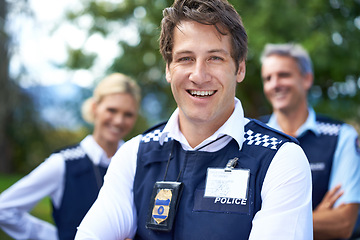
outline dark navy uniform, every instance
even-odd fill
[[[304,134],[297,138],[307,157],[309,161],[312,170],[313,192],[312,199],[313,197],[313,210],[319,204],[328,190],[329,186],[329,182],[335,150],[338,142],[338,135],[340,127],[342,123],[338,121],[331,120],[330,118],[319,116],[316,117],[317,125],[320,131],[320,135],[316,135],[311,131],[306,131]],[[333,132],[326,131],[326,128],[333,129]]]
[[[53,217],[58,230],[59,239],[74,239],[77,228],[81,221],[96,199],[99,191],[102,185],[103,179],[107,168],[99,166],[95,166],[79,145],[77,145],[61,150],[60,153],[64,156],[65,164],[65,183],[61,206],[58,208],[53,207]]]
[[[312,174],[313,192],[312,196],[313,202],[313,210],[320,203],[329,188],[329,181],[333,163],[334,155],[338,142],[339,132],[342,122],[333,120],[327,117],[319,115],[316,115],[316,124],[319,134],[316,134],[312,131],[308,130],[302,134],[297,138],[307,157],[311,166]],[[269,121],[269,115],[261,118],[259,119],[266,123]]]
[[[178,142],[168,138],[161,146],[158,138],[165,124],[156,127],[146,132],[139,146],[137,165],[134,183],[134,196],[138,217],[138,227],[135,239],[248,239],[252,226],[252,221],[256,212],[260,210],[262,201],[261,196],[262,185],[268,168],[278,149],[286,142],[297,141],[282,133],[276,132],[258,121],[252,120],[245,127],[245,141],[240,151],[236,141],[231,139],[227,146],[216,152],[194,151],[185,151]],[[173,230],[169,232],[162,232],[148,229],[144,226],[149,209],[149,203],[154,183],[163,179],[170,152],[172,156],[165,181],[177,181],[177,177],[184,184],[184,188],[175,219]],[[247,199],[215,198],[204,198],[206,173],[208,168],[224,168],[228,161],[235,157],[239,158],[236,169],[250,169],[250,175]]]

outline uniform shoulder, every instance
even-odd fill
[[[330,118],[330,117],[320,114],[316,114],[316,125],[320,133],[324,135],[332,135],[337,136],[339,133],[340,129],[344,123],[344,122]]]
[[[142,135],[141,142],[146,142],[144,143],[152,142],[156,142],[160,141],[160,137],[167,122],[165,121],[166,122],[162,122],[152,127],[145,131]],[[167,136],[164,140],[166,142],[169,140]]]
[[[79,144],[74,144],[76,145],[71,145],[63,148],[54,152],[55,153],[61,154],[64,157],[65,161],[70,160],[74,160],[82,158],[87,154],[85,152]]]
[[[250,119],[250,121],[245,127],[245,140],[248,140],[261,139],[261,141],[271,141],[274,143],[272,144],[280,143],[286,141],[294,142],[294,143],[298,144],[298,140],[297,139],[282,132],[272,128],[260,121],[255,119]]]

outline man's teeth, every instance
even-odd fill
[[[214,91],[199,91],[191,90],[190,93],[192,96],[210,96],[214,94],[216,92]]]
[[[285,96],[286,94],[286,92],[281,91],[283,92],[278,92],[274,94],[274,97],[280,98]]]

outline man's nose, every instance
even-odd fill
[[[189,75],[189,80],[195,83],[200,84],[204,82],[208,81],[209,76],[208,73],[208,67],[205,62],[201,61],[197,61],[191,70],[190,77]]]
[[[272,75],[268,81],[268,83],[271,87],[275,87],[274,88],[278,86],[279,82],[279,78],[275,75],[273,77]]]

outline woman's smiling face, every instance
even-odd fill
[[[94,104],[93,110],[95,118],[94,125],[94,131],[93,135],[96,141],[101,145],[118,144],[118,141],[125,137],[129,133],[133,127],[136,121],[137,117],[137,111],[138,107],[136,101],[133,96],[127,93],[115,93],[103,97],[100,102]]]

